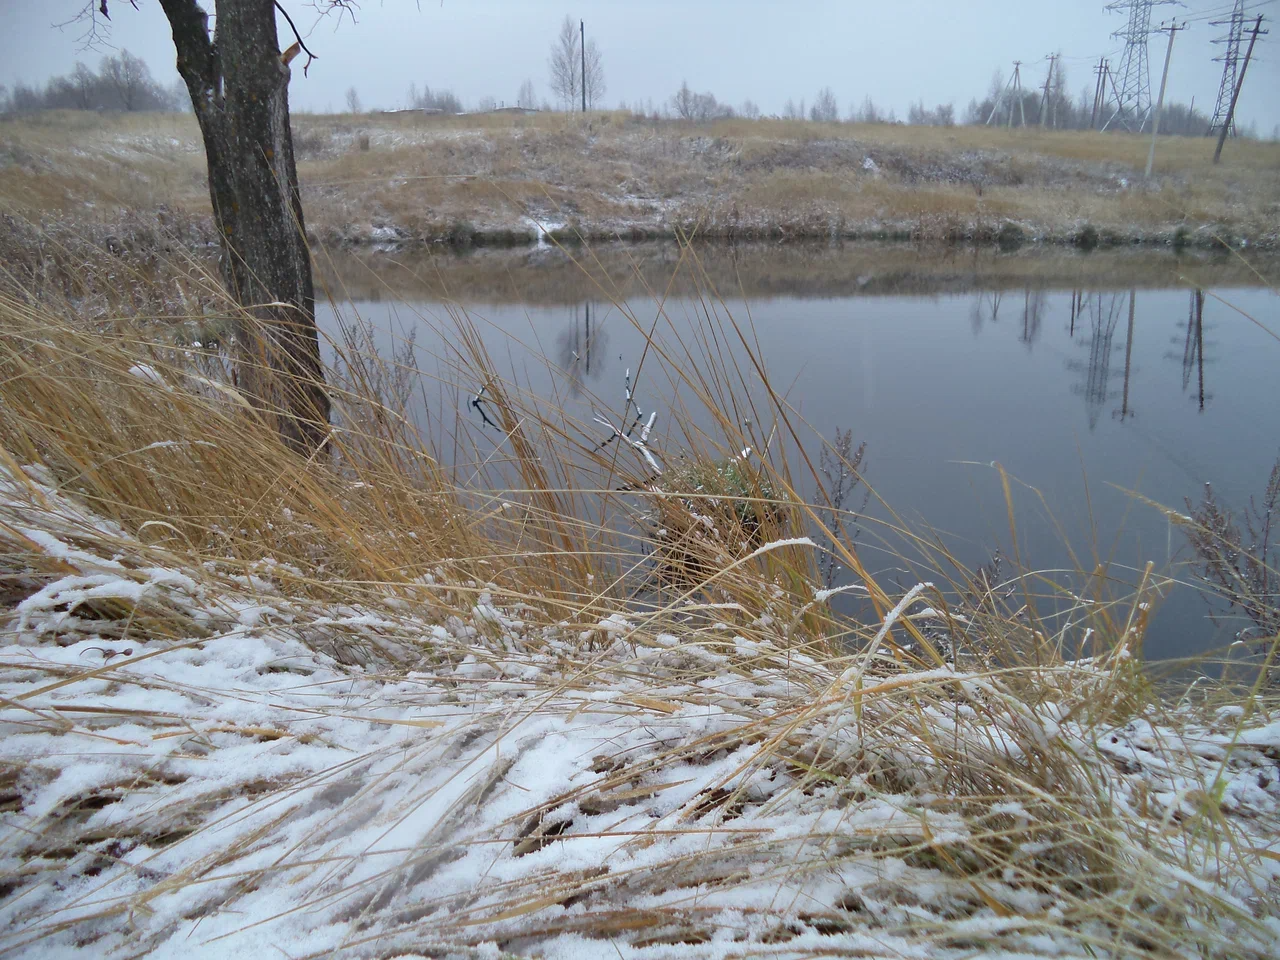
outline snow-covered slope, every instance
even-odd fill
[[[623,612],[597,624],[545,624],[484,594],[466,608],[444,602],[450,585],[438,578],[360,605],[321,604],[300,594],[273,564],[184,566],[60,495],[40,468],[0,475],[0,542],[13,572],[0,653],[0,957],[257,958],[534,955],[551,957],[936,956],[1275,955],[1280,948],[1280,726],[1230,710],[1176,727],[1141,716],[1097,718],[1111,676],[1098,664],[1067,665],[1040,678],[1055,695],[1026,701],[1017,676],[908,671],[855,660],[824,662],[727,628],[679,635],[634,626]]]

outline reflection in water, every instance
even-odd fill
[[[1083,364],[1074,360],[1068,362],[1068,369],[1085,371],[1085,382],[1083,386],[1076,385],[1073,390],[1084,395],[1090,431],[1095,429],[1109,395],[1112,376],[1111,367],[1114,334],[1120,313],[1121,295],[1109,294],[1105,307],[1102,292],[1091,295],[1085,295],[1085,307],[1082,313],[1087,314],[1088,332],[1088,360]],[[1130,301],[1132,306],[1133,298],[1131,293]]]
[[[1033,291],[1029,289],[1024,292],[1024,304],[1022,330],[1018,338],[1030,351],[1040,334],[1045,305],[1045,291]]]
[[[1203,411],[1205,403],[1203,323],[1204,293],[1200,288],[1191,293],[1189,312],[1186,328],[1182,361],[1182,385],[1184,393],[1190,388],[1193,375],[1196,383],[1196,393],[1199,411]]]
[[[975,298],[970,316],[972,329],[975,336],[979,335],[986,321],[995,324],[998,320],[998,314],[1003,293],[998,292],[981,293]]]
[[[1119,414],[1119,418],[1122,422],[1133,413],[1129,406],[1130,386],[1136,298],[1136,291],[1131,289],[1130,292],[1123,378],[1122,405]]]
[[[1280,380],[1274,377],[1275,342],[1234,309],[1274,325],[1277,303],[1266,290],[1174,290],[1088,289],[1036,292],[1040,277],[1003,293],[973,291],[942,296],[759,297],[738,315],[772,383],[786,385],[786,402],[805,420],[797,443],[819,463],[812,439],[852,427],[856,442],[867,441],[869,478],[886,504],[867,508],[885,527],[931,525],[958,561],[976,568],[1016,535],[1029,566],[1069,568],[1105,540],[1119,579],[1153,558],[1177,561],[1178,533],[1163,514],[1137,504],[1128,490],[1165,505],[1178,505],[1212,479],[1225,498],[1247,498],[1245,478],[1267,475],[1275,453],[1257,438],[1274,435]],[[595,416],[622,426],[624,370],[647,351],[646,334],[606,301],[587,299],[575,289],[572,299],[486,306],[483,336],[493,357],[509,356],[512,376],[534,395],[558,402],[599,444],[613,429],[596,430]],[[678,455],[684,442],[676,421],[719,438],[721,423],[703,407],[700,391],[678,384],[646,402],[645,417],[658,408],[660,451]],[[1208,632],[1199,598],[1171,596],[1160,609],[1149,652],[1158,655],[1202,649]],[[674,299],[663,306],[669,321],[654,335],[656,375],[679,343],[710,342],[713,330],[700,301]],[[426,322],[405,332],[392,306],[362,304],[359,310],[387,333],[377,346],[390,357],[407,332],[417,329],[423,356],[451,357],[448,335]],[[1028,511],[1014,534],[1007,529],[1002,489],[981,465],[994,460],[1038,494],[1015,505]],[[479,422],[460,390],[454,405],[444,396],[430,419],[422,398],[413,407],[432,433],[449,438],[455,408]],[[744,344],[729,344],[707,368],[748,369]],[[484,447],[503,443],[501,433],[484,426],[479,459],[498,464]],[[343,342],[332,312],[321,309],[318,318],[335,343]],[[442,441],[438,448],[448,465],[472,460]],[[506,338],[540,344],[538,356],[524,355]],[[417,308],[424,318],[447,313],[434,300]],[[624,302],[632,314],[653,308],[648,298]],[[802,481],[796,491],[805,498],[817,493]],[[623,431],[634,426],[636,412],[630,409]]]
[[[559,366],[566,376],[571,395],[577,397],[582,394],[584,383],[598,377],[603,365],[601,361],[607,342],[605,327],[599,323],[597,306],[590,301],[572,305],[569,326],[557,337]]]

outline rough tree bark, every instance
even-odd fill
[[[161,0],[177,49],[177,67],[189,91],[206,149],[210,198],[222,245],[222,272],[227,288],[245,312],[236,332],[236,384],[263,415],[274,418],[281,436],[291,447],[308,454],[319,448],[328,434],[330,404],[325,388],[315,317],[313,280],[298,186],[287,99],[290,70],[279,49],[273,0],[217,0],[216,36],[210,33],[207,14],[195,0]]]

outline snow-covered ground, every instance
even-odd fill
[[[463,607],[442,572],[358,605],[313,602],[280,565],[183,564],[65,498],[44,469],[0,471],[0,542],[6,555],[42,558],[40,564],[14,564],[0,657],[0,957],[256,957],[537,956],[562,958],[1111,956],[1137,953],[1269,957],[1280,949],[1280,722],[1228,709],[1176,727],[1138,714],[1111,722],[1089,714],[1106,700],[1113,674],[1098,664],[1067,665],[1047,679],[1049,697],[1022,698],[1016,677],[896,670],[859,659],[821,662],[773,642],[765,623],[748,638],[724,628],[678,636],[631,623],[623,612],[598,623],[552,624],[483,590]]]

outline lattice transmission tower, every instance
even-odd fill
[[[1150,118],[1152,104],[1148,56],[1148,39],[1151,33],[1152,10],[1157,5],[1176,2],[1176,0],[1117,0],[1106,7],[1108,11],[1127,13],[1127,25],[1111,35],[1126,42],[1119,66],[1113,73],[1113,87],[1110,105],[1114,110],[1103,129],[1116,122],[1133,132],[1141,132]]]
[[[1215,26],[1227,26],[1227,33],[1212,42],[1227,45],[1223,55],[1213,59],[1224,64],[1223,74],[1211,123],[1207,135],[1216,136],[1228,119],[1232,97],[1238,80],[1242,43],[1245,30],[1244,0],[1236,0],[1234,10],[1228,19],[1210,22]],[[1227,133],[1233,137],[1236,133],[1232,120],[1232,128]]]

